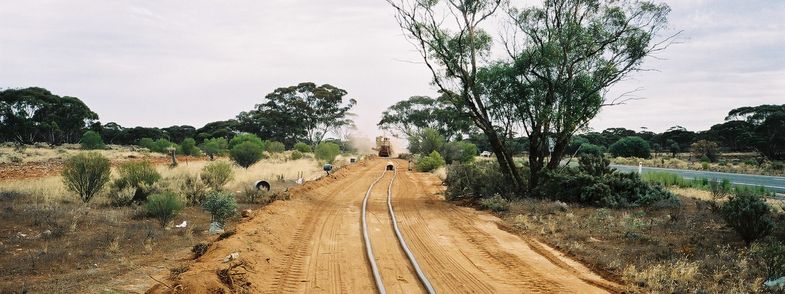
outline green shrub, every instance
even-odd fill
[[[294,150],[304,153],[308,153],[312,152],[312,150],[311,146],[302,142],[297,142],[293,147]]]
[[[334,143],[330,142],[323,142],[318,144],[314,152],[317,159],[325,161],[329,163],[333,163],[335,159],[340,153],[340,146]]]
[[[230,158],[236,163],[240,166],[246,169],[257,162],[263,158],[263,150],[261,146],[251,142],[244,142],[235,146],[231,149],[230,154]]]
[[[417,161],[416,166],[417,170],[423,172],[429,172],[434,170],[440,167],[445,165],[445,162],[441,155],[436,151],[431,151],[430,155],[422,157]]]
[[[62,173],[63,181],[67,189],[78,194],[81,200],[85,203],[89,202],[93,197],[101,191],[110,179],[110,160],[98,153],[89,152],[76,155],[68,159],[65,163]]]
[[[155,143],[156,142],[152,139],[150,138],[141,138],[138,142],[138,146],[145,148],[151,151],[153,150]]]
[[[434,151],[440,150],[445,143],[445,138],[436,130],[431,128],[427,128],[420,131],[420,132],[409,137],[409,145],[408,150],[413,154],[417,154],[426,155],[430,154]]]
[[[731,192],[733,187],[731,183],[728,179],[724,179],[721,181],[715,178],[710,180],[709,179],[708,187],[713,197],[718,198],[724,197],[726,195]]]
[[[614,157],[626,157],[649,158],[651,157],[651,149],[649,143],[643,139],[639,137],[635,136],[628,136],[619,140],[610,146],[609,151]]]
[[[150,151],[159,153],[163,153],[167,154],[168,152],[168,148],[174,147],[177,145],[164,138],[160,138],[162,139],[155,140],[149,147],[145,146],[146,148],[150,149]]]
[[[224,224],[227,219],[236,215],[237,213],[237,202],[233,195],[230,193],[215,191],[208,195],[202,205],[203,209],[210,213],[212,217],[212,221]]]
[[[453,163],[447,167],[447,176],[444,182],[447,187],[445,193],[447,200],[455,200],[467,198],[478,198],[489,195],[501,194],[502,195],[511,195],[513,192],[511,188],[513,186],[508,183],[507,179],[501,171],[496,161],[476,161],[478,162],[464,164],[458,163]]]
[[[117,191],[125,189],[129,187],[135,189],[133,200],[138,202],[142,202],[146,201],[148,195],[152,190],[154,184],[161,179],[161,176],[149,161],[140,161],[138,162],[128,162],[120,165],[117,169],[119,176],[113,183],[113,188]]]
[[[214,190],[222,190],[223,186],[228,183],[232,179],[233,175],[233,170],[231,164],[227,162],[223,161],[216,161],[218,162],[213,162],[206,165],[202,168],[200,176],[201,179],[206,185]]]
[[[280,153],[286,151],[285,146],[283,143],[276,141],[270,141],[266,146],[266,150],[271,153]]]
[[[764,237],[770,234],[774,226],[771,216],[771,209],[762,197],[746,191],[738,191],[728,201],[721,206],[720,211],[727,224],[731,227],[738,233],[748,246],[753,241]]]
[[[243,143],[249,142],[254,144],[258,146],[263,150],[266,148],[262,140],[257,136],[253,134],[248,133],[239,134],[234,136],[229,142],[228,148],[230,150],[239,145]]]
[[[443,154],[446,162],[449,163],[456,161],[463,163],[472,162],[478,153],[478,149],[476,145],[468,142],[462,141],[456,141],[454,142],[449,142],[443,145],[442,149],[441,154]]]
[[[212,138],[204,141],[200,147],[203,152],[209,156],[210,160],[214,160],[215,156],[225,155],[228,151],[228,141],[224,138]]]
[[[148,216],[155,218],[159,221],[161,227],[165,227],[183,208],[183,204],[174,193],[170,192],[163,192],[165,193],[151,194],[145,205],[145,209]]]
[[[201,203],[205,198],[207,194],[207,190],[208,186],[198,177],[194,175],[187,174],[182,176],[179,187],[180,191],[185,197],[187,204],[192,205],[197,205]]]
[[[292,160],[296,160],[300,159],[304,157],[303,153],[300,151],[296,150],[291,153],[291,158]]]
[[[180,153],[186,155],[197,156],[201,154],[200,150],[196,147],[196,141],[192,138],[185,138],[181,143],[179,146],[181,151]]]
[[[584,143],[580,145],[580,148],[577,152],[577,156],[582,156],[591,155],[599,157],[603,157],[605,152],[605,147],[588,143]]]
[[[97,132],[92,131],[88,131],[83,134],[80,141],[81,148],[87,150],[104,149],[105,145],[101,137]]]
[[[677,203],[679,199],[658,185],[652,185],[643,181],[637,173],[621,173],[615,171],[601,175],[592,175],[575,168],[566,168],[559,170],[549,170],[544,173],[542,181],[536,191],[537,195],[555,200],[578,203],[600,207],[609,207],[613,208],[626,207],[635,207],[648,205],[658,202],[665,201]]]
[[[608,173],[612,172],[612,170],[609,166],[611,161],[601,155],[598,156],[593,154],[588,153],[579,158],[579,168],[580,170],[593,176],[601,176]]]
[[[113,206],[120,207],[129,205],[133,203],[133,198],[136,192],[136,189],[132,187],[127,187],[123,189],[118,188],[114,187],[109,191],[108,196],[109,200],[109,204]]]
[[[480,206],[486,209],[496,212],[506,211],[509,210],[509,206],[510,204],[508,200],[503,197],[499,194],[496,194],[492,197],[488,198],[484,198],[479,201]]]

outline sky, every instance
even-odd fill
[[[79,97],[100,116],[102,122],[116,122],[124,126],[164,127],[174,125],[192,125],[198,128],[208,122],[232,118],[242,111],[250,110],[274,89],[303,82],[328,83],[346,90],[359,103],[353,110],[360,134],[371,137],[379,133],[376,126],[383,110],[397,101],[416,95],[435,95],[430,73],[413,46],[407,42],[394,19],[394,12],[384,0],[266,0],[204,1],[79,0],[61,1],[28,0],[22,1],[0,0],[0,88],[44,87],[58,95]],[[681,31],[676,44],[645,62],[646,71],[637,73],[610,89],[610,95],[638,89],[634,95],[639,99],[623,105],[606,108],[591,123],[592,128],[624,127],[637,130],[643,127],[659,132],[677,124],[692,130],[702,130],[722,121],[728,111],[736,107],[772,103],[785,104],[785,0],[679,0],[670,2],[669,33]]]

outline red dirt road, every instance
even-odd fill
[[[190,270],[165,286],[158,285],[150,292],[214,293],[220,290],[256,293],[370,293],[377,291],[363,244],[360,216],[363,198],[371,183],[383,173],[386,161],[379,159],[363,162],[344,168],[335,175],[292,189],[292,200],[276,202],[256,212],[254,217],[238,225],[236,235],[213,244],[206,254],[190,265]],[[436,291],[442,293],[597,293],[614,292],[619,286],[604,279],[535,240],[525,240],[498,228],[499,219],[487,213],[451,204],[442,199],[440,181],[432,174],[407,172],[405,161],[399,161],[400,168],[392,188],[394,208],[403,237]],[[384,285],[389,293],[424,293],[424,289],[395,237],[386,204],[387,188],[393,175],[388,171],[372,190],[369,198],[367,219],[372,246]],[[239,253],[239,259],[224,263],[224,258],[234,252]]]

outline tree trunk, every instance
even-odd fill
[[[522,191],[524,187],[523,181],[519,171],[516,167],[511,153],[504,146],[495,131],[484,131],[487,137],[496,156],[502,172],[510,179],[516,191]]]

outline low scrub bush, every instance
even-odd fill
[[[446,162],[449,163],[456,161],[463,163],[472,162],[478,153],[478,149],[476,145],[465,141],[456,141],[454,142],[449,142],[443,145],[441,153],[443,154]]]
[[[218,162],[213,162],[206,165],[202,168],[200,176],[201,179],[206,185],[214,190],[222,190],[223,186],[227,184],[233,177],[233,170],[231,164],[227,162],[223,161],[216,161]]]
[[[163,192],[165,193],[151,194],[145,205],[145,210],[148,216],[155,218],[159,221],[161,227],[165,227],[168,223],[172,221],[177,214],[182,210],[183,204],[175,194],[171,192]]]
[[[304,156],[302,152],[296,150],[291,153],[291,159],[294,160],[302,159]]]
[[[262,140],[257,136],[253,134],[248,133],[239,134],[234,136],[229,142],[228,147],[230,150],[241,144],[248,142],[258,146],[264,151],[265,146]]]
[[[750,249],[750,253],[756,258],[767,274],[767,277],[771,279],[776,279],[785,276],[785,243],[774,241],[776,242],[764,242],[754,243]]]
[[[334,143],[330,142],[323,142],[319,143],[314,151],[316,159],[323,160],[329,163],[333,163],[335,159],[340,153],[340,146]]]
[[[478,161],[478,162],[462,164],[460,163],[453,163],[447,167],[447,175],[445,181],[447,188],[445,193],[447,200],[455,200],[467,198],[474,198],[487,197],[498,194],[503,195],[512,195],[513,192],[504,175],[495,161]]]
[[[86,131],[82,136],[80,142],[81,148],[87,150],[104,149],[105,145],[100,135],[93,131]]]
[[[728,201],[721,206],[720,212],[728,225],[735,230],[748,246],[751,242],[764,237],[770,234],[774,227],[773,221],[771,217],[771,208],[762,197],[746,191],[736,191],[735,195],[731,197]]]
[[[488,209],[495,212],[500,212],[509,210],[510,202],[499,194],[495,194],[493,197],[480,199],[479,203],[484,209]]]
[[[187,174],[182,176],[180,180],[179,187],[180,193],[185,196],[188,205],[199,205],[205,198],[207,194],[208,190],[208,185],[202,180],[198,177],[194,175]]]
[[[429,172],[434,170],[440,167],[445,165],[445,162],[441,155],[436,151],[432,151],[428,156],[424,156],[419,159],[416,164],[417,170],[423,172]]]
[[[266,150],[271,153],[281,153],[285,151],[285,146],[283,143],[276,141],[270,141],[266,146]]]
[[[240,166],[246,169],[257,162],[263,158],[263,150],[261,146],[251,142],[243,142],[233,147],[230,152],[230,156],[232,160]]]
[[[63,181],[67,189],[78,194],[80,198],[85,204],[101,191],[110,179],[110,160],[98,153],[89,152],[76,155],[68,159],[65,163],[62,173]]]
[[[210,193],[206,198],[202,205],[202,208],[211,214],[212,221],[224,224],[226,220],[236,215],[237,213],[237,204],[236,200],[232,194],[223,192],[216,191]]]
[[[180,153],[186,155],[196,156],[201,155],[201,151],[196,147],[196,141],[192,138],[185,138],[181,143],[179,147],[180,147]]]
[[[148,195],[152,191],[153,185],[161,179],[161,176],[149,161],[141,161],[139,162],[129,162],[120,165],[117,169],[119,175],[112,185],[114,190],[117,191],[125,189],[130,187],[135,189],[133,200],[138,202],[142,202],[146,201]]]
[[[126,187],[122,189],[114,188],[110,189],[109,194],[108,192],[109,204],[112,206],[120,207],[129,205],[133,202],[133,198],[136,192],[136,188],[132,187]]]
[[[610,207],[614,208],[625,207],[635,207],[648,205],[657,202],[665,201],[678,202],[678,198],[658,185],[652,185],[643,181],[637,173],[622,173],[614,171],[600,175],[592,175],[579,169],[567,168],[565,169],[545,172],[541,183],[537,188],[536,193],[542,197],[568,202],[578,203],[600,207]]]
[[[302,142],[297,142],[293,147],[294,150],[304,153],[308,153],[312,152],[312,150],[311,146]]]
[[[215,156],[225,155],[228,151],[228,141],[224,138],[211,138],[213,139],[208,139],[203,142],[200,146],[201,150],[211,159],[209,160],[214,160]]]

